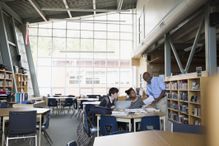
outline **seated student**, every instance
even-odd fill
[[[106,107],[107,108],[111,108],[111,109],[115,107],[115,100],[117,100],[118,96],[119,89],[118,89],[114,87],[112,87],[111,89],[110,87],[109,94],[109,95],[102,99],[102,100],[99,106]]]
[[[143,108],[141,107],[145,104],[144,103],[141,98],[140,96],[137,96],[135,90],[133,88],[130,88],[124,92],[129,96],[130,101],[131,99],[131,104],[129,108],[130,109]]]

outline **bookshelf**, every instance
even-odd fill
[[[202,112],[204,108],[202,105],[203,101],[205,97],[205,87],[207,79],[205,73],[202,77],[198,77],[196,73],[182,75],[167,77],[165,79],[166,90],[167,96],[168,116],[168,119],[175,122],[180,123],[194,125],[203,125]]]
[[[4,91],[5,93],[12,92],[13,90],[13,77],[12,72],[4,70],[0,70],[0,90],[3,94]]]
[[[17,92],[22,92],[27,93],[28,91],[28,75],[19,73],[15,73],[17,88]]]

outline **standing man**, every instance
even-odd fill
[[[144,82],[145,80],[147,83],[146,93],[148,98],[144,101],[146,102],[151,101],[151,104],[154,105],[161,110],[161,111],[166,113],[167,105],[166,101],[164,97],[165,97],[165,85],[163,79],[164,78],[158,77],[153,77],[149,74],[151,73],[145,72],[143,75]]]

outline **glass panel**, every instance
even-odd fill
[[[107,71],[107,87],[110,87],[108,88],[113,87],[119,87],[119,69],[113,68],[108,68]]]
[[[66,29],[66,21],[61,21],[57,22],[53,22],[53,28],[64,29]]]
[[[46,23],[39,23],[39,28],[52,28],[52,23],[50,22]]]
[[[50,87],[51,85],[51,67],[39,67],[37,73],[38,76],[37,77],[39,86],[42,87]]]
[[[49,37],[39,37],[38,40],[38,48],[41,48],[39,49],[38,50],[38,57],[47,57],[51,56],[52,43],[52,39]]]
[[[67,29],[71,29],[78,30],[80,29],[80,22],[67,22]]]
[[[52,29],[40,28],[39,31],[39,36],[52,36]]]
[[[81,59],[93,58],[93,39],[81,39],[81,50],[80,55]]]
[[[132,50],[132,42],[130,41],[121,41],[120,56],[121,59],[127,59],[127,60],[131,58]]]
[[[83,21],[82,19],[81,28],[83,30],[93,30],[93,21],[92,20],[87,22],[83,22]]]
[[[29,33],[30,37],[32,35],[37,35],[37,32],[38,28],[36,28],[30,27],[29,29]]]
[[[53,67],[52,70],[52,87],[60,87],[64,88],[65,86],[65,68],[63,67]]]
[[[79,38],[80,36],[80,31],[71,30],[67,30],[67,37]]]
[[[130,40],[131,42],[132,38],[132,33],[120,33],[120,36],[121,40]]]
[[[61,30],[53,29],[53,36],[56,37],[66,37],[66,30]]]
[[[108,36],[108,39],[112,39],[119,40],[119,33],[117,32],[108,32],[107,36],[108,34],[107,38]]]
[[[98,39],[106,39],[106,32],[97,32],[96,30],[95,34],[95,38]]]
[[[51,88],[49,87],[41,87],[39,88],[41,96],[53,95],[51,93]]]
[[[38,66],[51,66],[52,64],[51,58],[38,58]]]
[[[66,51],[68,52],[65,53],[67,58],[79,58],[80,56],[80,40],[78,39],[72,39],[68,38],[67,41],[67,46]]]
[[[66,41],[65,38],[53,38],[53,49],[52,53],[53,57],[62,58],[66,57],[65,56],[66,52],[62,52],[65,51],[66,45],[65,46]]]
[[[81,31],[81,38],[93,38],[93,31]]]
[[[132,32],[132,25],[120,25],[120,31],[123,32]]]
[[[109,59],[119,59],[120,52],[119,49],[120,51],[119,46],[119,41],[108,40],[107,43],[107,52],[108,50],[107,57]]]
[[[106,50],[107,52],[106,45],[106,40],[94,40],[94,54],[95,52],[94,58],[101,58],[105,59],[106,57]]]

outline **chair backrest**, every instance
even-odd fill
[[[114,133],[118,132],[118,127],[117,122],[115,117],[111,116],[104,116],[102,115],[99,123],[100,125],[100,134],[103,135],[110,135]]]
[[[72,106],[74,101],[73,100],[72,98],[66,98],[64,104],[64,106]]]
[[[191,125],[185,124],[181,124],[174,122],[173,123],[173,132],[179,132],[186,133],[201,134],[202,132],[202,127],[198,125]]]
[[[68,142],[66,146],[77,146],[77,145],[76,141],[72,141]]]
[[[54,106],[57,106],[57,100],[54,98],[48,98],[48,106],[52,106],[50,107]]]
[[[6,102],[0,102],[0,108],[8,108],[8,103]]]
[[[9,113],[9,135],[15,135],[31,134],[35,134],[36,132],[36,118],[37,114],[36,111],[14,111]]]
[[[101,95],[87,95],[88,98],[97,98],[101,97]]]
[[[141,119],[140,128],[141,131],[150,130],[160,130],[160,121],[159,116],[146,116],[148,117],[144,117]]]

